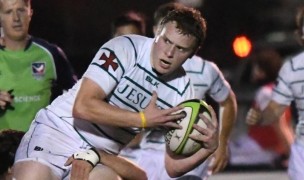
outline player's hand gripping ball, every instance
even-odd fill
[[[175,153],[175,154],[186,155],[191,155],[198,151],[201,147],[201,144],[198,143],[190,138],[189,137],[190,134],[196,135],[200,134],[197,130],[193,128],[193,124],[197,124],[203,128],[207,128],[206,124],[205,123],[201,118],[200,120],[199,114],[202,113],[211,121],[211,113],[208,108],[208,105],[205,101],[197,99],[191,99],[178,104],[184,107],[183,109],[177,112],[178,113],[185,113],[185,117],[182,119],[178,121],[179,125],[182,126],[182,129],[175,129],[171,130],[165,134],[165,139],[171,151]]]

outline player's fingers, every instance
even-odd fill
[[[259,113],[255,110],[254,109],[250,109],[247,114],[246,119],[246,123],[250,125],[253,125],[257,123],[259,118],[260,118],[260,117]]]
[[[175,122],[167,122],[162,126],[164,127],[172,129],[172,128],[175,129],[182,129],[182,127],[178,124]]]
[[[202,144],[206,141],[207,137],[202,134],[195,135],[191,134],[190,136],[189,134],[189,138],[190,138],[195,141],[201,144]]]
[[[69,166],[73,161],[74,159],[71,155],[71,158],[70,156],[66,162],[65,162],[64,166]]]
[[[5,42],[4,38],[1,37],[0,40],[0,46],[5,46]]]
[[[227,163],[227,161],[223,160],[219,160],[219,159],[216,161],[215,162],[212,169],[213,173],[216,173],[222,170],[226,167]]]
[[[157,101],[158,96],[155,90],[154,92],[153,90],[152,95],[149,105],[150,105],[150,104],[155,106]]]
[[[212,106],[209,105],[208,108],[211,114],[211,117],[213,125],[216,127],[218,126],[218,121],[216,117],[217,117],[215,112]]]
[[[217,163],[218,163],[216,159],[213,159],[212,163],[210,163],[209,167],[208,167],[211,172],[212,170],[212,173],[216,173],[216,169]]]
[[[207,127],[207,129],[215,129],[216,127],[216,123],[215,125],[211,122],[210,117],[208,117],[201,113],[202,114],[199,114],[200,119],[203,121],[204,121],[204,122]]]
[[[0,100],[2,101],[11,102],[12,100],[11,96],[8,92],[4,91],[0,91]]]
[[[170,114],[168,115],[168,119],[176,121],[177,120],[181,120],[186,117],[186,112],[182,111],[181,111],[178,113]]]
[[[175,123],[179,120],[183,119],[185,117],[185,113],[183,113],[179,110],[181,110],[181,107],[174,107],[172,108],[161,110],[158,112],[159,116],[157,117],[157,121],[161,124],[159,125],[164,124],[169,122],[173,122]]]
[[[186,116],[185,115],[184,113],[178,112],[180,111],[184,108],[181,106],[177,106],[175,107],[170,108],[166,109],[163,109],[162,112],[163,115],[168,115],[174,117],[176,117],[177,114],[179,117],[176,118],[180,118],[180,113],[181,114],[183,115],[182,117]]]
[[[199,134],[197,135],[189,135],[189,137],[193,137],[194,139],[202,141],[200,140],[203,138],[205,140],[211,132],[210,131],[208,128],[204,128],[196,124],[193,124],[193,128],[199,132]]]
[[[71,173],[71,180],[88,180],[89,178],[89,174],[91,171],[93,167],[88,163],[86,161],[80,160],[77,160],[73,161]]]
[[[189,134],[189,138],[190,138],[200,144],[201,144],[202,147],[209,150],[214,151],[217,147],[218,145],[214,143],[209,143],[210,139],[210,137],[206,135],[202,134],[192,135],[194,134],[190,135]]]
[[[11,96],[8,92],[4,91],[0,91],[0,107],[1,109],[5,109],[7,105],[13,102],[13,100]]]
[[[204,128],[201,127],[196,124],[193,124],[193,128],[200,132],[198,135],[190,135],[189,137],[196,141],[201,142],[201,143],[203,147],[211,150],[215,150],[218,146],[218,133],[216,129],[212,129]]]
[[[6,106],[6,101],[1,101],[0,99],[0,108],[4,110]]]

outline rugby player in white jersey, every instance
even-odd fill
[[[198,56],[194,55],[183,64],[183,67],[188,75],[195,90],[195,98],[201,99],[205,99],[207,94],[219,103],[221,112],[220,120],[222,124],[220,136],[220,143],[218,148],[212,157],[196,168],[184,175],[182,178],[202,179],[208,177],[212,171],[214,173],[221,170],[226,166],[229,159],[228,144],[231,131],[235,121],[237,108],[235,95],[230,86],[219,69],[213,62],[207,61]],[[156,129],[146,132],[140,144],[140,149],[134,148],[127,148],[122,151],[122,155],[131,159],[146,171],[149,180],[154,180],[163,179],[161,180],[171,179],[164,169],[164,165],[161,160],[164,159],[165,151],[165,142],[163,132]],[[179,3],[167,3],[160,6],[154,13],[154,33],[156,36],[161,21],[168,12],[184,6]],[[212,164],[210,162],[213,157]]]
[[[181,8],[168,14],[164,19],[158,35],[154,39],[136,35],[120,36],[109,41],[102,46],[95,56],[81,80],[68,92],[54,100],[51,105],[39,111],[29,130],[25,135],[17,151],[13,178],[26,180],[45,179],[65,179],[70,173],[72,167],[64,165],[71,154],[75,160],[71,164],[84,160],[93,165],[90,173],[72,170],[71,179],[119,179],[118,174],[106,165],[98,163],[103,160],[94,149],[115,155],[143,128],[163,127],[172,128],[180,128],[176,121],[184,116],[173,113],[183,108],[176,106],[181,102],[188,99],[194,98],[194,91],[189,79],[181,65],[194,54],[202,43],[205,37],[206,26],[205,21],[199,12],[190,8]],[[218,147],[218,127],[216,115],[211,106],[209,106],[212,116],[212,123],[202,113],[200,117],[207,123],[207,128],[203,128],[196,125],[193,127],[202,134],[189,137],[202,144],[202,148],[190,157],[177,156],[168,150],[165,157],[165,166],[168,173],[171,177],[178,177],[191,170],[206,160]]]
[[[281,68],[277,79],[277,83],[274,88],[272,92],[272,97],[266,108],[261,112],[256,109],[250,109],[247,115],[247,122],[254,124],[269,124],[274,121],[280,119],[286,108],[290,106],[291,102],[294,101],[296,108],[298,112],[298,121],[296,125],[296,131],[295,140],[291,147],[290,158],[289,156],[288,173],[290,179],[295,180],[302,180],[304,176],[304,170],[303,172],[304,162],[304,108],[303,110],[304,102],[304,52],[302,52],[286,61]],[[304,5],[298,9],[296,20],[298,29],[297,31],[303,45],[304,41]]]

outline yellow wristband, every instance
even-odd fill
[[[145,128],[146,126],[146,118],[144,114],[144,112],[140,111],[142,112],[139,112],[141,118],[141,122],[142,128]]]

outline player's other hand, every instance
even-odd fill
[[[0,37],[0,46],[6,47],[5,46],[5,41],[3,37]]]
[[[204,115],[203,113],[199,114],[199,116],[205,123],[207,127],[205,128],[202,127],[196,124],[193,125],[193,128],[197,130],[197,131],[201,133],[198,135],[190,135],[189,137],[194,140],[201,143],[203,148],[206,149],[212,153],[218,148],[219,142],[219,133],[218,122],[214,109],[209,105],[208,109],[210,110],[211,114],[211,120],[205,116]]]
[[[77,160],[73,158],[73,156],[69,157],[65,164],[65,166],[73,165],[72,166],[70,177],[70,180],[87,180],[89,179],[89,175],[93,168],[93,166],[86,161],[82,160]]]
[[[246,118],[246,123],[249,125],[255,125],[260,123],[261,119],[261,114],[260,110],[254,109],[256,108],[251,108],[248,112]]]
[[[13,96],[9,93],[11,92],[5,91],[0,90],[0,109],[5,110],[7,106],[11,104],[13,101]]]
[[[180,113],[175,113],[178,111],[182,109],[182,107],[174,107],[167,109],[160,109],[157,105],[156,103],[157,99],[157,93],[155,92],[153,92],[151,100],[147,107],[143,111],[145,115],[147,127],[153,127],[160,126],[170,128],[180,128],[182,127],[178,125],[176,121],[183,118],[185,116],[184,115]]]
[[[220,143],[217,149],[213,155],[213,156],[210,163],[208,167],[209,171],[213,174],[221,171],[226,167],[229,161],[229,147],[227,143],[220,142]]]

